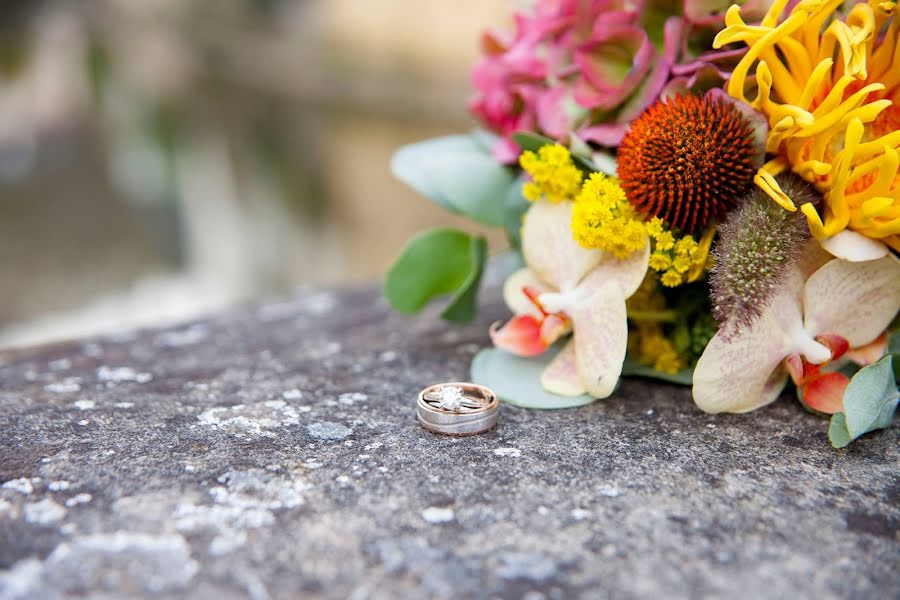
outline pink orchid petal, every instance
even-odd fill
[[[571,332],[572,328],[571,321],[564,316],[557,314],[549,314],[542,321],[539,334],[541,342],[547,348],[565,335]]]
[[[494,323],[489,330],[490,338],[496,347],[516,355],[526,357],[539,355],[547,349],[548,345],[544,344],[541,338],[541,328],[542,320],[530,315],[517,315],[501,327],[498,323]]]
[[[573,307],[571,315],[574,327],[574,339],[576,358],[576,367],[585,390],[594,398],[605,398],[612,394],[620,377],[627,347],[627,317],[625,299],[618,285],[610,283],[604,286],[588,299],[577,304]]]
[[[815,337],[816,341],[827,347],[831,352],[830,362],[838,359],[845,355],[849,348],[849,343],[845,337],[833,334],[821,334]]]
[[[828,372],[814,378],[802,387],[802,401],[804,405],[817,412],[830,415],[843,410],[842,398],[850,380],[846,375],[836,372]]]
[[[640,286],[647,272],[650,253],[650,244],[649,239],[645,246],[624,259],[618,259],[611,255],[605,255],[602,261],[582,280],[577,289],[578,295],[582,297],[591,296],[608,283],[613,283],[617,285],[624,298],[629,298]]]
[[[533,271],[527,268],[523,268],[508,277],[503,286],[503,298],[509,309],[515,314],[529,314],[537,318],[542,318],[544,314],[534,303],[525,292],[525,288],[535,289],[540,293],[552,291],[552,289],[541,281]]]
[[[773,402],[781,392],[787,382],[788,375],[783,363],[784,359],[795,352],[794,342],[786,332],[802,330],[802,317],[798,300],[794,291],[788,287],[778,293],[760,319],[748,327],[742,327],[731,333],[728,324],[717,332],[705,349],[695,368],[693,378],[693,397],[698,407],[709,413],[729,412],[734,413],[749,412]],[[796,371],[796,365],[792,365],[792,371]]]
[[[804,363],[801,356],[796,353],[789,355],[785,360],[784,365],[793,383],[798,386],[802,386],[805,379],[804,368]]]
[[[860,366],[865,366],[873,364],[879,360],[886,354],[888,347],[888,337],[887,332],[884,332],[872,342],[863,346],[850,349],[844,356]]]
[[[585,389],[581,382],[576,366],[575,342],[570,340],[545,369],[541,376],[541,384],[548,392],[564,396],[576,396],[586,393]]]
[[[599,263],[602,258],[602,251],[584,249],[573,239],[570,228],[571,224],[572,203],[567,201],[554,203],[544,200],[534,202],[525,215],[521,231],[522,249],[526,264],[532,269],[537,277],[557,290],[564,291],[573,289],[583,277]]]
[[[863,346],[875,340],[887,327],[900,309],[900,261],[892,256],[887,256],[881,259],[863,262],[851,262],[839,259],[832,259],[809,277],[804,289],[804,306],[805,328],[812,335],[827,333],[838,335],[846,338],[851,347]]]

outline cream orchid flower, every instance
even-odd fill
[[[585,249],[574,240],[571,232],[572,202],[539,200],[533,203],[524,217],[521,235],[524,259],[527,266],[509,277],[504,286],[504,299],[516,316],[502,327],[492,326],[491,337],[497,347],[521,356],[533,356],[541,353],[561,337],[573,330],[573,336],[544,371],[541,380],[545,390],[559,395],[574,396],[586,393],[597,398],[607,398],[613,391],[621,374],[627,343],[627,317],[625,300],[637,290],[648,268],[650,244],[625,259],[619,259],[595,249]]]
[[[788,281],[773,297],[759,318],[749,326],[733,327],[727,322],[708,344],[695,369],[693,379],[693,396],[698,407],[709,413],[731,412],[738,413],[749,412],[773,402],[781,393],[791,373],[797,381],[803,381],[803,367],[821,365],[837,358],[849,348],[857,349],[857,355],[870,351],[900,309],[900,260],[886,252],[877,259],[852,261],[828,256],[814,240],[809,250],[794,268]],[[833,406],[833,393],[830,399],[803,402],[818,410],[817,403]],[[824,396],[829,396],[829,390],[815,389]]]

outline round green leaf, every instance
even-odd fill
[[[846,428],[852,440],[872,430],[889,427],[898,403],[898,391],[894,376],[891,355],[887,355],[877,362],[860,369],[852,378],[844,393],[843,405],[846,422]]]
[[[490,388],[505,402],[519,407],[533,409],[559,409],[583,406],[592,403],[595,399],[587,395],[572,397],[555,395],[544,390],[540,381],[541,373],[559,350],[552,348],[539,357],[525,358],[516,356],[495,348],[488,348],[481,351],[474,357],[470,369],[473,382]]]
[[[510,170],[497,162],[491,154],[484,134],[447,136],[405,146],[397,150],[391,160],[391,169],[395,176],[448,210],[463,214],[477,221],[490,226],[500,226],[504,224],[506,194],[514,179]]]
[[[475,295],[480,279],[486,254],[486,240],[480,236],[472,236],[460,231],[449,229],[434,229],[419,234],[410,241],[388,272],[384,286],[385,295],[393,308],[403,313],[416,313],[435,297],[449,294],[453,296],[443,316],[451,320],[462,322],[471,320],[475,313]]]

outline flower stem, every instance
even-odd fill
[[[657,311],[649,310],[628,310],[627,315],[628,318],[634,321],[665,322],[676,322],[679,318],[679,312],[675,310],[661,310]]]

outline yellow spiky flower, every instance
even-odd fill
[[[732,96],[750,104],[767,118],[769,126],[766,151],[774,156],[755,176],[754,182],[786,210],[794,211],[798,208],[775,180],[775,176],[790,169],[814,185],[824,196],[825,204],[821,215],[811,203],[800,207],[814,236],[821,240],[849,228],[900,250],[900,77],[900,24],[894,0],[872,0],[854,5],[846,17],[838,12],[843,0],[802,0],[782,19],[788,0],[775,0],[759,25],[748,25],[741,19],[739,6],[733,5],[726,14],[726,27],[714,40],[714,48],[743,41],[749,49],[734,70],[726,91]],[[744,96],[754,65],[757,94],[751,102]]]

